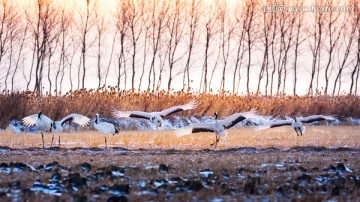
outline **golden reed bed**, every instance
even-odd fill
[[[317,114],[330,115],[334,115],[339,118],[354,117],[360,117],[360,98],[355,96],[341,96],[335,97],[319,95],[315,97],[297,96],[284,96],[278,97],[256,96],[241,96],[225,93],[220,95],[216,94],[206,94],[175,92],[169,93],[161,91],[157,93],[124,91],[118,92],[113,89],[104,88],[97,90],[82,90],[70,92],[63,96],[45,96],[37,98],[30,92],[22,92],[8,95],[0,94],[0,128],[6,128],[11,120],[20,120],[24,117],[41,111],[53,120],[58,120],[71,113],[79,113],[94,119],[95,113],[100,113],[100,117],[112,118],[111,109],[126,110],[156,111],[181,104],[185,104],[191,100],[196,100],[198,103],[198,108],[194,110],[189,110],[175,114],[184,117],[193,116],[212,116],[214,112],[219,112],[220,118],[226,117],[234,113],[248,111],[251,109],[256,110],[260,115],[285,116],[305,116]]]
[[[360,148],[360,127],[356,126],[307,126],[303,136],[297,136],[292,127],[285,127],[270,129],[258,132],[248,128],[244,128],[230,129],[226,138],[221,138],[216,149],[221,150],[235,148],[239,148],[250,147],[258,149],[262,149],[274,147],[281,149],[288,149],[294,147],[300,147],[309,146],[333,148],[343,147],[356,148]],[[214,146],[208,146],[215,141],[215,133],[199,133],[177,138],[173,134],[173,130],[166,130],[164,131],[120,131],[120,133],[114,136],[107,136],[108,148],[117,147],[121,147],[132,150],[141,149],[161,149],[166,150],[170,149],[181,150],[192,150],[215,149]],[[104,136],[95,131],[80,131],[75,133],[61,133],[61,148],[105,148]],[[0,132],[0,146],[17,149],[32,148],[41,148],[41,134],[26,133],[16,134],[9,130]],[[45,147],[49,149],[51,140],[51,133],[45,133]],[[57,142],[59,134],[55,134],[54,146],[58,146]]]

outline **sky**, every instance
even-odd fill
[[[298,84],[297,89],[300,94],[306,94],[310,80],[309,76],[312,62],[310,47],[310,40],[303,36],[304,40],[304,46],[300,51],[301,53],[298,62],[299,68],[298,75]],[[202,48],[204,45],[201,41],[195,49],[190,68],[191,73],[192,87],[196,90],[200,84],[201,71],[203,64],[202,54],[203,54]],[[88,72],[86,79],[86,88],[97,88],[96,49],[92,49],[87,52]],[[250,84],[252,90],[256,90],[257,80],[262,59],[261,45],[257,44],[252,53],[252,61],[250,77],[251,77]],[[335,63],[331,65],[335,66],[330,73],[333,80],[340,61],[344,54],[344,46],[347,40],[342,36],[339,42],[342,44],[333,56],[335,60],[339,60]],[[99,1],[100,10],[105,15],[111,16],[116,11],[116,0],[108,0],[106,1]],[[109,34],[104,40],[106,45],[102,48],[103,60],[103,66],[107,66],[107,62],[110,60],[111,44],[113,35]],[[72,8],[73,13],[80,12],[78,11],[85,8],[78,3],[82,1],[62,0],[55,0],[56,3],[67,7]],[[226,86],[226,90],[232,90],[232,69],[234,65],[235,59],[232,55],[229,59],[227,71]],[[288,72],[288,78],[286,82],[286,90],[289,94],[293,89],[292,65],[290,61]],[[215,72],[213,85],[211,86],[215,91],[220,87],[221,66],[220,64]],[[107,84],[112,85],[116,85],[116,65],[114,62],[110,71]],[[242,67],[240,85],[241,89],[240,93],[245,93],[245,87],[246,82],[245,78],[246,70],[245,71],[246,61],[240,66]],[[19,90],[24,89],[25,83],[24,75],[19,73],[16,78],[17,83],[16,85]],[[211,56],[209,61],[210,65],[215,64],[218,47],[214,46],[210,48]],[[173,88],[178,91],[182,86],[182,75],[178,75],[174,80]],[[31,63],[31,57],[27,57],[23,61],[23,68],[24,72],[28,71]],[[347,88],[349,84],[349,69],[344,71],[343,87]],[[325,54],[327,50],[326,44],[322,46],[323,55],[320,60],[321,64],[324,65],[328,59]],[[136,66],[142,66],[142,50],[140,47],[137,55]],[[309,12],[304,14],[307,19],[303,24],[312,24],[311,20],[314,13]],[[80,58],[79,53],[76,53],[74,59],[74,68],[77,68]],[[179,58],[185,52],[187,47],[185,43],[182,45],[178,54]],[[168,74],[167,70],[164,70],[164,79],[162,87],[166,88]],[[320,86],[324,85],[324,73],[322,69],[319,76]],[[18,1],[21,7],[26,8],[30,1]],[[182,59],[177,65],[178,70],[185,65],[186,60]],[[232,52],[236,52],[236,42],[229,45]],[[229,7],[240,1],[228,0]],[[313,5],[314,1],[306,1],[303,5]],[[67,80],[64,84],[64,89],[69,89],[69,83]],[[352,58],[347,65],[351,67],[355,62]],[[136,74],[136,81],[139,81],[139,74]],[[31,49],[29,46],[27,50],[28,56]],[[45,89],[48,84],[46,80],[44,82]],[[203,1],[206,3],[212,3],[215,1]],[[114,26],[108,26],[108,29],[114,29]],[[350,53],[350,57],[354,58],[354,53]],[[340,6],[346,1],[339,1]],[[160,67],[160,60],[155,64]],[[293,57],[293,53],[289,53],[289,57]],[[149,65],[149,61],[147,61],[147,68]],[[73,75],[75,81],[77,77]],[[143,85],[144,90],[147,85]],[[68,71],[64,74],[69,75]],[[128,81],[127,87],[130,86]],[[112,58],[113,62],[116,59]]]

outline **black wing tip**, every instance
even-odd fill
[[[147,117],[146,117],[139,115],[134,114],[130,114],[129,117],[130,118],[137,118],[148,119],[151,120]]]
[[[66,122],[70,121],[68,122],[73,121],[74,118],[71,116],[70,117],[64,120],[61,124],[62,127]]]
[[[178,108],[168,114],[164,115],[161,115],[162,119],[163,118],[172,114],[179,112],[184,111],[182,108]]]
[[[228,129],[234,126],[238,123],[246,119],[246,117],[242,115],[241,114],[238,118],[233,121],[232,122],[230,125],[226,126],[224,124],[224,128],[227,129]]]
[[[205,132],[214,132],[214,130],[203,128],[193,128],[192,131],[192,133]]]
[[[306,120],[300,121],[306,123],[310,123],[318,121],[323,121],[328,120],[326,118],[322,117],[316,117],[318,118],[308,119],[310,120]]]
[[[274,128],[288,125],[292,125],[291,121],[290,123],[274,124],[270,125],[270,128]]]

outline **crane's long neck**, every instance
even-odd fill
[[[216,113],[214,114],[215,122],[216,124],[218,121],[218,113]]]
[[[96,116],[95,120],[95,124],[98,124],[98,116]]]

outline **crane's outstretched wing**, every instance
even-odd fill
[[[30,126],[35,125],[38,118],[38,114],[32,114],[34,115],[30,115],[26,117],[25,116],[22,120],[22,123],[27,126]],[[42,115],[43,119],[46,120],[51,123],[53,121],[50,118],[44,115]]]
[[[174,131],[174,135],[179,138],[180,137],[194,133],[205,132],[214,132],[213,123],[196,123],[198,124],[194,124],[184,127],[180,128]]]
[[[286,120],[282,121],[278,121],[267,123],[269,124],[260,125],[256,127],[255,126],[255,130],[259,131],[271,128],[279,127],[288,125],[292,125],[292,120]]]
[[[138,118],[149,119],[150,121],[151,114],[147,112],[137,111],[121,111],[113,110],[113,112],[112,112],[114,117],[119,118],[129,117],[134,118]]]
[[[257,115],[256,112],[257,111],[248,111],[250,112],[236,113],[230,116],[222,121],[224,128],[226,128],[227,129],[232,127],[241,121],[245,120],[245,119],[253,117]]]
[[[326,120],[332,121],[335,120],[335,117],[331,116],[317,115],[310,115],[312,116],[302,117],[304,118],[299,118],[299,122],[300,121],[304,123],[309,123],[317,121],[321,121]]]
[[[163,117],[167,116],[171,114],[186,110],[193,109],[195,109],[197,106],[196,100],[195,102],[194,100],[186,104],[172,107],[161,111],[160,114]]]
[[[79,114],[74,113],[72,114],[71,114],[63,118],[60,122],[61,126],[67,122],[70,122],[71,121],[76,123],[80,125],[80,126],[84,126],[88,124],[90,121],[91,120],[87,117]]]

